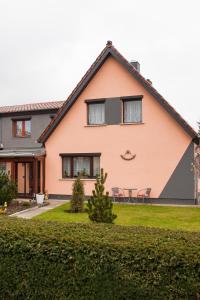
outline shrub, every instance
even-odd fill
[[[84,188],[83,183],[80,178],[80,175],[75,181],[73,184],[73,188],[72,197],[70,203],[70,211],[75,213],[84,211],[83,210],[84,202],[85,195],[84,197]]]
[[[112,200],[109,196],[109,194],[107,191],[104,195],[104,189],[105,191],[104,185],[107,178],[107,174],[106,172],[104,176],[104,172],[101,168],[101,172],[99,177],[97,177],[95,185],[95,190],[92,191],[93,195],[89,198],[87,208],[88,206],[88,212],[90,220],[94,222],[113,223],[114,220],[117,216],[112,213],[112,206],[113,208]]]
[[[4,171],[0,171],[0,205],[4,205],[5,202],[9,203],[13,199],[17,197],[17,189],[16,184],[12,181],[11,181],[9,177]]]
[[[200,233],[188,233],[138,227],[127,227],[103,224],[66,224],[62,223],[22,220],[5,217],[0,217],[0,258],[1,262],[0,273],[0,299],[57,299],[88,300],[101,299],[108,300],[112,299],[119,300],[124,299],[128,300],[197,299],[197,294],[200,290]]]

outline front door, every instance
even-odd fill
[[[16,179],[18,194],[19,197],[31,197],[33,194],[33,162],[16,162]]]

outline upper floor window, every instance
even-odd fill
[[[31,135],[31,120],[14,120],[13,123],[13,128],[14,136],[17,137],[30,137]]]
[[[88,103],[88,124],[90,125],[94,125],[105,124],[105,104],[104,102],[100,102],[98,103],[94,102],[92,103]]]
[[[80,154],[80,156],[75,154],[73,155],[61,154],[62,158],[62,177],[65,178],[70,178],[77,177],[80,175],[85,178],[93,178],[100,174],[100,158],[99,154]]]
[[[141,99],[137,99],[129,98],[123,100],[123,122],[126,123],[141,123],[142,121],[142,101]]]

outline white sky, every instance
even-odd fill
[[[152,80],[154,86],[194,128],[200,117],[199,73],[200,65],[200,0],[169,0],[165,1],[157,0],[126,0],[122,1],[112,0],[81,0],[0,0],[0,105],[8,105],[66,99],[68,95],[84,74],[100,52],[105,46],[107,40],[112,40],[115,47],[129,60],[133,59],[139,61],[141,65],[141,72],[143,76]]]

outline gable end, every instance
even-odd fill
[[[47,128],[43,132],[38,141],[41,143],[45,143],[48,138],[77,99],[82,92],[87,86],[91,80],[101,67],[107,58],[110,56],[114,57],[131,75],[143,85],[143,86],[163,107],[177,122],[184,130],[191,137],[195,143],[199,144],[199,140],[197,134],[194,130],[176,111],[158,92],[130,63],[124,58],[112,44],[112,42],[108,41],[106,46],[89,69],[75,88],[70,95]]]

